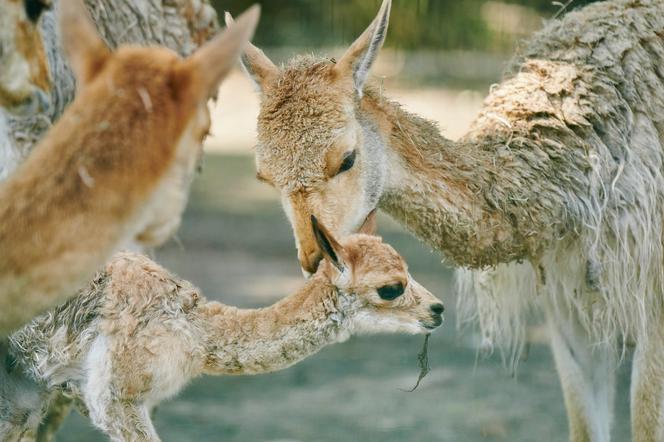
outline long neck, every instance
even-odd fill
[[[376,128],[385,142],[387,169],[386,185],[378,205],[430,246],[442,252],[457,265],[479,267],[531,257],[538,253],[546,227],[533,219],[530,203],[534,202],[532,190],[526,186],[532,169],[516,161],[509,151],[509,141],[500,136],[454,142],[443,137],[435,124],[402,110],[399,105],[384,99],[376,91],[368,90],[360,105],[360,115],[366,116],[365,128]]]
[[[315,353],[325,346],[348,338],[342,331],[343,314],[338,309],[336,289],[321,276],[315,275],[297,292],[269,307],[260,309],[239,309],[212,302],[204,307],[204,322],[202,326],[207,333],[205,372],[209,374],[255,374],[279,370],[290,366]]]

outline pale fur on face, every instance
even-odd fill
[[[364,335],[369,334],[395,333],[418,334],[432,332],[432,327],[427,325],[432,324],[430,306],[436,303],[435,298],[409,275],[409,281],[404,295],[392,302],[388,309],[385,301],[379,304],[380,299],[375,290],[359,295],[344,295],[347,299],[347,308],[354,313],[349,315],[348,326],[352,334]]]
[[[341,269],[326,260],[322,263],[319,271],[326,275],[340,292],[340,308],[344,313],[348,322],[348,329],[354,334],[392,333],[396,332],[413,334],[430,332],[435,326],[431,306],[441,302],[421,285],[410,275],[406,262],[389,244],[383,243],[381,238],[374,235],[356,234],[348,237],[337,246],[336,253],[340,261]],[[377,292],[378,288],[401,283],[405,289],[403,294],[392,300],[381,299]]]
[[[370,121],[358,117],[358,102],[353,90],[337,80],[333,72],[335,65],[331,61],[309,57],[298,57],[282,70],[264,95],[258,121],[258,143],[256,151],[257,176],[280,190],[283,207],[293,227],[301,261],[316,250],[308,219],[313,213],[336,235],[343,236],[355,231],[366,217],[377,205],[388,181],[388,175],[385,145],[377,130]],[[344,154],[356,151],[355,166],[344,172],[338,173]]]

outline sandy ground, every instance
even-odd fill
[[[472,333],[459,334],[455,329],[455,296],[451,280],[451,270],[440,263],[440,258],[385,217],[379,218],[379,232],[405,256],[414,277],[443,299],[447,307],[445,324],[432,337],[430,349],[431,372],[415,393],[400,391],[413,385],[418,373],[416,357],[423,338],[408,336],[358,337],[326,349],[299,364],[278,373],[249,377],[205,377],[195,380],[178,397],[159,406],[154,424],[165,442],[210,441],[241,442],[426,441],[552,441],[568,440],[563,401],[548,348],[540,342],[532,342],[527,360],[521,362],[516,378],[503,368],[499,357],[478,358],[475,348],[476,336]],[[195,282],[208,297],[239,306],[266,305],[293,291],[302,282],[295,256],[292,234],[273,190],[255,181],[253,161],[249,155],[207,155],[203,169],[194,186],[191,202],[177,240],[155,254],[156,259],[178,274]],[[627,361],[620,370],[614,440],[629,441],[628,382]],[[86,419],[75,413],[70,416],[58,436],[59,441],[77,442],[103,440]]]
[[[212,135],[207,142],[207,150],[211,152],[246,152],[255,145],[256,131],[255,126],[259,108],[259,98],[250,81],[238,70],[234,70],[221,86],[217,103],[212,105]],[[474,90],[453,90],[436,88],[408,89],[395,86],[394,88],[386,86],[385,91],[386,95],[402,104],[406,110],[420,115],[437,122],[446,136],[455,140],[464,133],[479,110],[483,99],[482,93]]]

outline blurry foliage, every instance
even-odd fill
[[[392,16],[386,46],[401,49],[462,49],[501,52],[511,51],[515,40],[541,27],[542,21],[551,18],[567,0],[557,2],[550,0],[393,0]],[[272,47],[283,46],[314,47],[347,45],[362,32],[374,17],[380,5],[380,0],[263,0],[262,4],[263,14],[255,41],[258,45]],[[236,15],[257,0],[210,0],[219,12],[227,10]],[[567,9],[571,10],[596,0],[573,0]]]

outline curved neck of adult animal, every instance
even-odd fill
[[[342,331],[341,323],[343,316],[338,307],[336,288],[320,275],[314,275],[300,290],[269,307],[257,309],[240,309],[212,302],[203,307],[203,320],[202,329],[206,331],[206,356],[204,372],[208,374],[256,374],[274,371],[286,368],[315,353],[325,346],[344,340],[348,335]]]
[[[365,132],[376,131],[385,144],[385,185],[378,205],[422,240],[443,253],[458,266],[481,267],[528,257],[535,253],[536,243],[526,235],[539,230],[529,223],[518,224],[515,220],[528,219],[526,207],[521,207],[518,212],[505,195],[518,196],[525,189],[518,189],[518,176],[511,177],[515,182],[508,182],[510,176],[499,169],[506,166],[501,162],[496,163],[496,156],[501,147],[488,142],[466,141],[454,142],[443,137],[435,124],[405,111],[397,104],[384,99],[375,91],[369,90],[360,102],[359,113]]]

